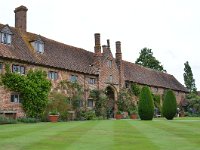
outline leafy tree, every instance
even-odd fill
[[[153,55],[153,53],[151,49],[147,48],[143,48],[140,53],[140,55],[138,59],[137,59],[135,63],[143,66],[146,67],[159,71],[163,72],[167,72],[166,71],[160,63]]]
[[[183,77],[184,75],[184,81],[187,88],[190,92],[192,92],[196,93],[197,91],[195,84],[195,79],[193,77],[192,69],[191,68],[188,61],[185,61],[187,62],[183,64],[185,65],[184,72]]]
[[[21,75],[17,73],[11,73],[8,65],[6,65],[6,72],[3,76],[2,74],[2,82],[5,87],[12,91],[19,92],[21,95],[23,99],[22,104],[23,108],[26,113],[27,116],[30,117],[37,118],[41,118],[42,114],[44,111],[47,105],[48,101],[48,95],[50,91],[51,87],[51,83],[47,78],[46,79],[47,75],[45,71],[37,70],[34,71],[30,70],[26,76]]]
[[[175,95],[172,90],[167,90],[165,94],[164,95],[164,100],[162,108],[162,113],[165,118],[169,120],[171,120],[175,117],[177,110],[177,104]]]
[[[153,119],[154,111],[154,106],[153,101],[152,94],[148,86],[144,86],[141,91],[140,95],[139,100],[138,112],[141,119],[142,120],[151,120]]]

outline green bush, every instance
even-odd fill
[[[40,120],[35,118],[28,118],[24,117],[22,118],[18,118],[17,120],[18,122],[29,123],[35,123],[40,122]]]
[[[95,111],[93,110],[85,110],[87,111],[83,110],[81,111],[80,112],[80,118],[76,118],[79,120],[96,120],[97,118],[95,114]]]
[[[165,95],[164,96],[164,100],[162,109],[162,113],[165,118],[169,120],[172,120],[175,116],[177,112],[177,107],[176,98],[172,90],[167,90]]]
[[[140,95],[139,100],[138,112],[141,119],[142,120],[151,120],[153,119],[154,111],[154,107],[152,95],[150,90],[149,87],[145,86],[144,86],[141,91]]]
[[[67,121],[68,119],[68,112],[71,108],[70,109],[70,104],[68,103],[68,99],[64,94],[56,92],[51,92],[49,96],[49,100],[46,108],[44,114],[43,121],[47,121],[48,120],[47,118],[50,112],[53,113],[53,112],[57,114],[58,111],[59,114],[59,119],[63,121]]]
[[[5,116],[0,116],[0,124],[16,124],[17,122],[17,120],[11,118],[3,117]]]

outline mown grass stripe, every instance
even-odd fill
[[[199,146],[195,144],[188,141],[188,138],[176,135],[172,129],[173,128],[167,128],[167,124],[166,126],[167,121],[135,121],[131,122],[128,122],[144,134],[155,144],[161,149],[159,150],[173,150],[171,149],[180,150],[188,150],[195,149]],[[173,129],[174,129],[178,126],[174,126]],[[185,132],[183,129],[182,132]]]
[[[166,120],[162,122],[161,122],[158,124],[151,125],[155,128],[161,129],[167,132],[173,133],[175,135],[179,137],[184,138],[189,142],[199,145],[200,141],[200,125],[200,121],[194,123],[194,121],[185,121],[187,122],[181,121],[172,120],[170,121]]]
[[[114,125],[114,132],[115,130],[114,139],[115,143],[114,144],[113,150],[130,150],[137,149],[146,150],[144,149],[153,150],[157,150],[158,148],[158,146],[153,143],[144,133],[143,135],[143,131],[139,130],[134,126],[130,123],[128,123],[133,121],[131,120],[116,120],[115,124]]]
[[[94,121],[97,122],[96,126],[95,126],[90,130],[89,130],[80,138],[74,143],[70,145],[71,146],[66,149],[73,150],[87,150],[91,149],[100,150],[111,150],[113,146],[113,127],[114,121],[106,120],[102,120],[104,121]]]
[[[23,130],[23,128],[21,128],[21,130],[14,131],[8,135],[10,136],[5,138],[5,134],[0,134],[0,140],[1,138],[0,145],[1,145],[0,150],[2,149],[3,150],[7,149],[12,150],[25,150],[30,148],[31,149],[38,149],[40,145],[38,143],[42,142],[51,137],[56,137],[56,135],[63,132],[71,129],[81,125],[82,124],[86,124],[86,122],[74,122],[72,123],[46,123],[30,124],[26,126],[29,126],[29,129]],[[46,146],[48,150],[49,149],[48,146],[50,144],[47,144]],[[52,139],[51,142],[55,143]],[[12,136],[13,134],[13,138]]]
[[[83,122],[75,122],[76,126],[66,129],[66,127],[65,126],[61,126],[63,127],[59,129],[62,131],[57,131],[57,133],[44,138],[40,141],[35,142],[30,144],[23,148],[25,149],[23,150],[27,149],[32,150],[36,150],[40,149],[45,150],[65,149],[66,149],[72,145],[77,141],[83,136],[90,130],[94,127],[95,127],[98,122],[90,121],[87,121]],[[67,123],[66,124],[67,126]]]

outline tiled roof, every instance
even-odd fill
[[[27,32],[22,32],[14,27],[9,27],[13,33],[12,40],[12,45],[9,46],[4,44],[0,44],[0,57],[18,60],[27,62],[39,65],[43,65],[47,66],[79,72],[96,75],[98,75],[97,68],[90,64],[94,64],[94,53],[87,51],[83,49],[71,46],[61,43],[55,41],[42,36]],[[125,80],[133,81],[134,82],[151,86],[168,88],[180,91],[187,91],[185,87],[182,85],[171,75],[164,73],[159,72],[143,67],[137,65],[129,62],[123,61],[124,65]],[[30,41],[38,40],[39,37],[44,43],[44,53],[40,54],[35,51],[31,45]],[[5,25],[0,24],[0,31]]]
[[[94,61],[93,53],[80,48],[78,48],[61,43],[51,40],[42,36],[27,32],[21,32],[17,29],[10,27],[11,30],[13,34],[12,39],[12,45],[10,46],[2,44],[0,44],[0,56],[19,60],[26,61],[32,63],[49,66],[65,69],[80,72],[91,74],[97,74],[95,68],[90,66]],[[44,48],[44,53],[42,54],[37,53],[33,48],[30,42],[38,39],[38,37],[45,43]],[[5,26],[0,24],[0,30]]]
[[[187,90],[181,83],[177,81],[175,77],[169,74],[157,71],[135,64],[125,61],[123,61],[124,66],[124,70],[125,80],[126,80],[141,84],[146,85],[158,87],[164,87],[162,88],[172,89],[174,90],[187,92]]]

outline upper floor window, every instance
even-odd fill
[[[16,65],[12,65],[12,72],[16,72],[21,74],[25,74],[25,67],[24,66]]]
[[[88,83],[91,84],[95,84],[95,80],[96,82],[95,78],[89,78]]]
[[[109,77],[109,82],[113,82],[113,76],[111,74]]]
[[[77,82],[78,78],[79,77],[75,75],[71,75],[70,80],[72,82]]]
[[[57,72],[49,71],[48,74],[48,78],[52,80],[57,80],[58,78],[58,73]]]
[[[112,68],[112,60],[108,60],[108,62],[107,63],[109,68]]]
[[[20,103],[22,102],[22,99],[19,94],[11,94],[11,102]]]
[[[0,41],[1,43],[10,45],[11,44],[12,36],[13,33],[11,32],[8,26],[5,26],[0,32]]]
[[[31,42],[32,45],[36,52],[40,53],[44,53],[44,43],[39,37],[38,40]]]
[[[10,45],[11,43],[11,35],[7,33],[1,33],[1,43]]]

